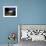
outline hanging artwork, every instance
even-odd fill
[[[17,17],[17,6],[3,6],[3,17]]]

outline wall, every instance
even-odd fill
[[[15,32],[16,32],[16,35],[18,31],[17,28],[18,30],[17,25],[20,24],[46,24],[46,0],[0,0],[0,44],[7,44],[8,42],[7,35],[8,37],[9,32],[12,32],[10,31]],[[18,12],[17,13],[18,17],[16,18],[4,18],[3,15],[3,6],[5,6],[8,5],[9,6],[10,5],[14,5],[12,6],[17,5],[18,9],[17,10]],[[18,42],[16,39],[16,44]]]
[[[20,3],[19,9],[20,7],[19,11],[20,9],[20,15],[19,20],[20,18],[20,23],[25,24],[46,24],[46,20],[45,22],[46,16],[46,0],[21,0]]]
[[[7,18],[3,17],[3,6],[18,6],[18,0],[0,0],[0,44],[7,44],[9,42],[8,38],[8,34],[11,32],[16,32],[16,36],[18,34],[17,31],[18,33],[17,28],[18,18],[14,18],[10,17],[12,18],[5,17]],[[19,43],[18,42],[17,38],[18,39],[17,37],[15,43]]]

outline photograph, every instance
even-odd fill
[[[30,45],[34,42],[38,42],[37,43],[41,41],[44,41],[45,43],[46,39],[46,25],[40,25],[36,24],[38,25],[34,24],[36,25],[32,24],[19,24],[18,27],[18,40],[20,44],[18,45],[23,46],[27,46],[25,45],[32,46]]]
[[[17,6],[3,6],[3,17],[17,17]]]

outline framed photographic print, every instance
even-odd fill
[[[46,41],[46,25],[44,24],[19,24],[18,27],[18,41],[21,42],[22,40],[26,40],[27,42],[27,40],[36,41]]]
[[[3,6],[3,17],[17,17],[17,6]]]

